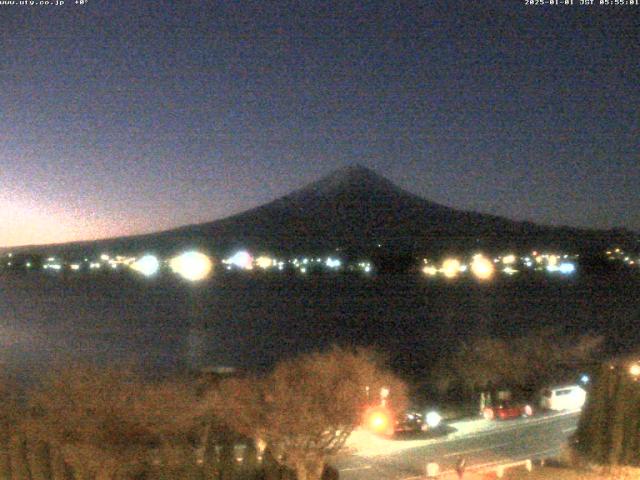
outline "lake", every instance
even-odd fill
[[[461,340],[486,332],[503,336],[515,336],[537,327],[556,326],[566,333],[593,332],[605,334],[609,351],[630,350],[640,345],[640,273],[633,271],[549,279],[541,274],[498,279],[486,285],[471,280],[452,282],[424,278],[418,274],[363,276],[318,274],[305,277],[285,274],[220,274],[200,286],[187,285],[168,274],[149,280],[128,273],[84,274],[2,273],[0,279],[0,359],[9,369],[31,378],[52,362],[80,359],[104,363],[133,362],[150,373],[163,374],[185,366],[224,365],[260,370],[285,357],[338,343],[377,346],[388,353],[394,368],[413,376],[423,374],[434,360],[456,348]]]

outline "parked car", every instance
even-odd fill
[[[444,427],[444,423],[440,414],[435,409],[431,408],[426,409],[422,408],[414,408],[408,410],[396,420],[395,432],[420,432],[435,431]]]
[[[483,415],[485,419],[492,420],[494,419],[501,420],[524,417],[528,417],[533,415],[533,409],[529,404],[525,404],[504,400],[500,400],[494,405],[485,407],[483,411]]]
[[[415,410],[407,410],[404,414],[399,416],[396,421],[395,428],[395,432],[414,432],[421,431],[423,426],[423,415],[419,412]]]
[[[582,408],[586,400],[586,391],[578,385],[567,385],[569,386],[556,387],[543,390],[541,396],[540,404],[541,408],[555,411],[568,410],[577,410]]]

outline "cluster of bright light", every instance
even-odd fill
[[[370,273],[372,270],[372,266],[370,262],[359,262],[356,267],[365,273]]]
[[[572,260],[578,259],[578,255],[574,255],[555,253],[541,253],[537,251],[533,251],[530,255],[521,256],[519,260],[522,266],[529,269],[534,269],[537,271],[545,271],[551,273],[559,273],[563,275],[568,275],[573,274],[576,270],[576,264]],[[512,263],[509,255],[502,258],[503,263],[509,265],[502,270],[505,274],[513,275],[519,271],[513,267],[519,262],[516,257]],[[508,259],[510,261],[504,262]]]
[[[105,257],[107,258],[106,262],[113,270],[117,269],[121,266],[126,267],[130,267],[137,261],[136,257],[130,256],[117,255],[114,257],[110,257],[107,255],[102,255],[101,258]]]
[[[253,257],[248,251],[244,250],[240,250],[227,259],[223,260],[223,263],[244,270],[251,270],[253,267]]]
[[[325,265],[329,268],[333,269],[337,269],[341,267],[342,263],[341,260],[330,257],[328,257],[325,262]]]
[[[518,270],[513,268],[509,266],[507,266],[502,270],[505,274],[510,275],[514,275],[519,272]]]
[[[160,263],[157,257],[149,254],[150,255],[145,255],[131,264],[131,268],[136,271],[146,276],[151,276],[155,275],[158,271],[160,267]]]
[[[635,267],[640,265],[640,256],[636,253],[630,253],[618,248],[606,251],[607,256],[610,260],[614,260],[619,261],[629,266]]]
[[[468,270],[479,280],[485,281],[493,278],[497,272],[511,276],[520,272],[521,268],[570,275],[576,271],[575,259],[579,256],[574,255],[555,253],[541,253],[534,251],[529,254],[522,256],[512,253],[490,258],[482,254],[476,254],[468,261],[468,265],[462,260],[455,258],[448,258],[441,262],[439,267],[427,259],[423,260],[422,273],[427,276],[435,277],[440,274],[449,279],[456,278]]]
[[[569,275],[574,273],[576,269],[575,264],[568,262],[564,262],[554,265],[547,265],[546,270],[551,273],[559,273],[565,275]]]
[[[206,255],[200,252],[194,251],[190,251],[172,258],[169,263],[171,270],[189,281],[198,281],[203,280],[209,276],[213,268],[212,260]]]
[[[481,254],[476,254],[473,258],[471,265],[471,270],[475,277],[481,280],[488,280],[492,278],[495,272],[495,268],[492,262]]]
[[[276,261],[270,257],[264,256],[259,256],[259,257],[255,259],[255,265],[260,268],[265,270],[270,268],[276,264]]]
[[[372,263],[365,261],[361,261],[356,264],[346,264],[342,259],[331,256],[325,258],[319,257],[307,257],[295,258],[288,260],[288,262],[292,268],[297,270],[301,273],[306,273],[311,270],[321,270],[325,269],[334,270],[339,270],[346,269],[350,271],[360,271],[365,273],[369,273],[373,270]]]

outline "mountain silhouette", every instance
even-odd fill
[[[225,254],[236,248],[248,248],[256,252],[283,254],[325,253],[336,250],[348,255],[376,255],[382,253],[408,255],[436,253],[444,251],[467,251],[474,248],[493,249],[520,248],[560,248],[578,251],[605,249],[613,243],[624,245],[637,244],[637,236],[625,230],[605,231],[546,226],[511,220],[497,216],[454,209],[428,200],[403,190],[375,172],[359,164],[339,169],[325,177],[285,196],[258,207],[217,221],[187,226],[153,234],[68,245],[73,250],[116,248],[134,253],[145,250],[172,251],[191,246],[201,246],[216,253]]]

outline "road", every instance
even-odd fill
[[[375,448],[361,447],[358,452],[340,457],[333,463],[340,471],[340,479],[345,480],[406,480],[424,477],[426,461],[434,461],[439,464],[442,472],[452,471],[460,458],[465,457],[468,471],[489,468],[493,465],[530,458],[535,460],[550,457],[557,454],[567,439],[576,429],[579,413],[561,413],[530,418],[488,423],[478,422],[479,428],[461,429],[444,437],[427,440],[413,440],[401,441],[385,440],[377,443]]]

